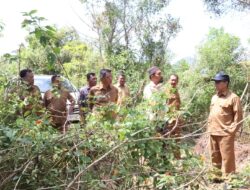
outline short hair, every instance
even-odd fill
[[[100,72],[100,79],[104,79],[102,78],[106,77],[107,74],[112,72],[111,71],[110,69],[101,69]]]
[[[56,75],[56,74],[52,76],[51,79],[52,84],[58,76],[59,78],[60,76],[61,75]]]
[[[173,76],[175,76],[179,82],[179,76],[176,74],[171,74],[170,77]]]
[[[92,72],[89,73],[88,72],[86,76],[87,80],[90,80],[91,76],[95,76],[96,74]]]
[[[123,76],[121,77],[126,77],[125,73],[122,71],[120,71],[117,76],[118,77]]]
[[[159,70],[161,70],[156,66],[152,66],[152,67],[148,69],[149,78],[151,79],[154,74],[155,76],[155,73]]]
[[[33,71],[30,69],[24,69],[19,72],[19,76],[22,78],[26,77],[27,73],[31,73]]]

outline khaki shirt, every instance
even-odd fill
[[[208,131],[211,135],[222,136],[234,135],[241,126],[241,124],[237,124],[242,121],[243,115],[240,99],[237,95],[229,91],[221,94],[217,94],[212,97],[210,109],[210,113],[208,121]]]
[[[47,91],[44,96],[44,103],[46,108],[50,111],[52,122],[55,125],[64,125],[67,119],[67,100],[69,100],[71,104],[71,107],[73,107],[74,103],[74,99],[72,95],[71,95],[69,91],[62,89],[63,90],[53,89]]]
[[[117,104],[119,105],[123,105],[125,102],[128,97],[129,99],[130,94],[129,87],[128,89],[127,85],[123,86],[121,86],[118,84],[115,85],[115,86],[118,90],[118,97]]]
[[[117,103],[118,97],[118,92],[117,88],[112,85],[110,87],[106,88],[101,84],[96,86],[95,86],[90,89],[89,96],[89,100],[90,108],[92,109],[96,107],[107,105],[109,103]]]
[[[175,88],[173,88],[169,91],[174,90],[174,92],[169,92],[170,94],[170,96],[167,102],[167,105],[174,109],[175,110],[180,110],[180,108],[181,102],[179,93],[177,89]]]
[[[17,94],[22,101],[24,102],[24,106],[23,106],[21,111],[24,116],[25,116],[31,112],[35,112],[36,115],[41,115],[43,106],[43,104],[40,89],[35,85],[30,85],[25,82],[23,82],[15,88],[12,92]]]
[[[180,108],[181,102],[179,93],[177,88],[170,87],[167,91],[167,96],[168,94],[169,98],[167,101],[167,105],[168,105],[170,109],[169,111],[174,113],[176,111],[180,110]],[[168,129],[171,130],[175,127],[175,129],[171,134],[180,136],[181,131],[182,119],[178,116],[174,118],[170,118],[172,119],[167,122],[169,122],[167,126]],[[176,128],[175,126],[177,121],[178,121]]]

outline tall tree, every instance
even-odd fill
[[[141,0],[137,1],[127,0],[107,0],[103,1],[97,0],[82,0],[83,3],[88,11],[88,16],[91,16],[93,28],[98,35],[99,45],[99,51],[102,57],[106,59],[115,54],[116,55],[124,51],[126,51],[134,54],[138,61],[159,65],[166,63],[167,52],[167,48],[169,40],[176,35],[180,28],[179,21],[170,15],[165,13],[165,9],[168,5],[170,1],[162,0]]]
[[[242,11],[249,11],[250,9],[250,1],[248,0],[203,0],[205,4],[207,7],[207,9],[217,15],[221,15],[228,12],[229,11],[233,10]]]
[[[215,73],[222,70],[228,73],[232,78],[232,86],[239,94],[243,91],[246,80],[246,72],[244,68],[239,64],[244,58],[244,50],[240,43],[240,39],[235,36],[225,32],[223,28],[218,29],[214,28],[211,28],[208,34],[206,39],[199,48],[198,57],[198,65],[199,69],[204,76],[212,77]]]

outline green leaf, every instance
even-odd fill
[[[35,10],[32,10],[27,14],[30,15],[37,13],[37,10],[33,9]]]

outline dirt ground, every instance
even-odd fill
[[[248,134],[242,134],[241,137],[238,133],[235,144],[235,152],[236,162],[237,172],[240,172],[245,166],[250,164],[250,135]],[[209,139],[208,135],[202,135],[196,142],[196,146],[195,144],[194,150],[196,154],[205,156],[208,165],[209,163],[210,165],[209,159],[210,161],[209,154],[209,146],[208,141],[209,143]],[[221,183],[223,184],[210,184],[210,187],[207,188],[213,190],[215,189],[217,190],[223,189],[223,190],[228,188],[225,188],[225,184]],[[250,186],[249,188],[240,188],[237,190],[250,190]]]
[[[235,146],[235,153],[237,169],[239,171],[248,164],[250,163],[250,136],[247,135],[249,134],[242,134],[240,137],[238,134],[236,139]],[[209,137],[206,135],[202,136],[195,142],[197,142],[195,147],[194,148],[195,153],[204,155],[209,161],[209,143],[208,145]]]

